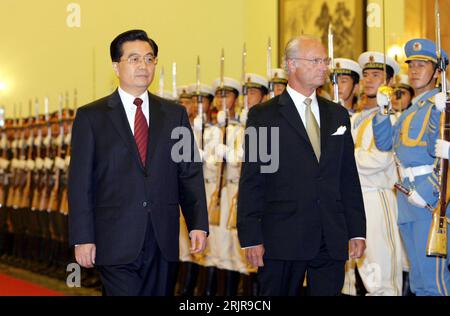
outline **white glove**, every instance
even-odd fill
[[[1,170],[5,170],[7,169],[9,164],[9,160],[5,159],[1,157],[0,158],[0,168]]]
[[[53,164],[53,160],[49,158],[46,157],[44,161],[44,167],[49,170],[52,168]]]
[[[198,149],[200,158],[203,163],[205,160],[204,161],[205,157],[205,151],[199,148]]]
[[[219,158],[219,161],[226,157],[228,149],[227,146],[223,144],[219,144],[215,149],[215,155],[218,160]]]
[[[63,137],[65,137],[61,134],[60,134],[55,138],[53,138],[53,144],[57,146],[59,146],[63,141]]]
[[[36,146],[40,146],[40,145],[42,141],[42,136],[39,136],[35,138],[34,141],[34,145]]]
[[[217,115],[217,120],[219,125],[221,125],[225,124],[226,114],[224,111],[219,111]]]
[[[20,160],[13,158],[15,159],[12,159],[11,163],[11,167],[12,169],[16,169],[18,165],[18,161]]]
[[[66,145],[70,145],[71,141],[71,133],[67,133],[69,134],[65,135],[64,142]]]
[[[440,92],[435,95],[435,105],[436,109],[440,112],[444,112],[446,107],[447,96],[445,93],[441,92]]]
[[[26,145],[30,147],[33,145],[33,141],[32,137],[29,137],[26,141]]]
[[[203,121],[202,123],[202,118],[198,115],[197,115],[194,120],[193,123],[194,129],[195,131],[199,131],[199,133],[202,129]]]
[[[417,191],[413,190],[409,196],[408,198],[408,202],[413,205],[420,208],[424,208],[428,205],[427,204]]]
[[[241,111],[240,118],[240,123],[244,126],[245,126],[248,118],[248,110],[244,109]]]
[[[239,147],[237,151],[237,154],[238,160],[242,162],[244,160],[245,154],[244,149],[241,147]]]
[[[34,160],[28,159],[26,162],[26,169],[30,170],[34,170],[35,166],[35,164]]]
[[[60,158],[61,157],[56,157],[55,160],[55,166],[61,170],[64,170],[65,168],[65,163],[64,159]]]
[[[43,141],[44,146],[49,146],[51,141],[51,137],[52,136],[48,135],[47,136]]]
[[[216,164],[216,162],[210,159],[209,159],[207,160],[206,161],[206,168],[209,170],[215,171],[217,167]]]
[[[18,160],[17,163],[16,167],[18,168],[16,169],[25,169],[26,165],[26,161],[24,160]]]
[[[450,142],[441,139],[437,139],[435,146],[435,156],[438,158],[449,159],[449,156]]]
[[[14,149],[18,148],[17,147],[17,140],[13,140],[11,144],[11,148]]]
[[[36,169],[41,170],[44,166],[44,161],[43,159],[39,157],[40,158],[36,158],[35,165]]]
[[[65,164],[66,168],[69,168],[70,162],[70,155],[67,155],[65,158]]]
[[[381,93],[378,90],[377,94],[376,99],[377,97],[377,103],[380,109],[380,113],[384,115],[385,115],[385,108],[388,107],[390,108],[388,108],[390,111],[391,104],[389,99],[385,94]]]

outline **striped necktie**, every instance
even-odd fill
[[[134,136],[139,153],[141,160],[143,166],[145,167],[146,163],[147,145],[148,141],[148,125],[145,117],[142,110],[142,106],[143,100],[139,98],[136,98],[133,103],[137,106],[135,117],[134,126]]]

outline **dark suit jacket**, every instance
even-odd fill
[[[162,99],[149,93],[149,138],[146,169],[143,167],[139,157],[138,150],[117,89],[113,94],[78,109],[72,132],[72,150],[69,174],[69,220],[70,244],[96,243],[96,265],[112,265],[129,263],[136,259],[143,246],[149,212],[159,248],[166,260],[175,261],[179,259],[179,206],[180,204],[189,230],[198,229],[208,232],[208,220],[202,166],[202,162],[174,162],[171,158],[172,145],[178,141],[170,139],[173,128],[183,126],[190,129],[191,144],[195,144],[186,111],[182,106]],[[192,146],[189,154],[192,156],[196,147]]]
[[[248,163],[248,150],[250,146],[246,146],[246,162],[243,163],[238,196],[238,235],[242,247],[246,247],[261,244],[265,246],[265,258],[280,260],[309,260],[314,258],[320,249],[322,234],[330,256],[336,260],[346,260],[348,256],[348,240],[355,237],[365,237],[366,228],[365,213],[359,179],[354,157],[354,146],[351,134],[349,117],[345,108],[318,96],[320,113],[321,147],[320,164],[317,160],[300,116],[289,94],[285,90],[283,94],[251,109],[248,116],[247,127],[279,127],[279,170],[274,174],[260,174],[261,161]],[[341,136],[331,136],[341,126],[346,126],[346,133]]]

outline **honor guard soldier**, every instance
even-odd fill
[[[362,76],[362,69],[360,65],[356,62],[350,59],[342,58],[336,58],[334,61],[334,68],[333,68],[337,75],[338,86],[339,96],[339,100],[341,100],[341,104],[348,110],[350,117],[356,112],[357,98],[357,94],[359,90],[359,83]]]
[[[392,106],[394,111],[395,111],[397,116],[400,116],[402,112],[411,106],[411,102],[414,96],[414,90],[410,84],[408,76],[406,74],[403,74],[396,76],[397,82],[394,82],[394,98]]]
[[[433,132],[438,125],[440,114],[435,105],[435,96],[440,92],[436,86],[439,75],[438,62],[435,43],[429,40],[420,38],[408,41],[405,46],[406,63],[408,64],[408,75],[415,94],[411,107],[403,112],[394,125],[385,114],[385,105],[390,104],[383,95],[378,96],[381,111],[373,119],[373,127],[376,146],[381,150],[385,151],[394,150],[401,180],[401,184],[397,185],[405,194],[398,192],[397,196],[399,213],[398,222],[402,239],[404,243],[410,264],[410,281],[411,291],[418,296],[448,295],[448,290],[450,286],[450,274],[447,266],[448,262],[443,258],[426,256],[427,239],[432,219],[432,214],[429,209],[436,205],[439,195],[438,177],[436,173],[438,160],[434,156],[434,149],[430,150],[436,143],[437,133]],[[447,54],[442,51],[442,58],[448,63]]]
[[[190,84],[185,91],[185,95],[189,95],[191,99],[189,103],[191,107],[191,111],[196,115],[193,121],[193,128],[194,136],[203,160],[204,159],[205,135],[209,138],[209,134],[212,126],[210,115],[210,109],[214,96],[214,91],[209,85],[201,84],[197,88],[197,84]],[[190,296],[194,295],[194,291],[197,284],[200,266],[211,266],[210,262],[205,261],[202,254],[191,254],[190,249],[190,241],[186,227],[183,225],[184,219],[181,213],[180,222],[180,260],[184,265],[184,279],[182,277],[181,296]],[[216,179],[216,173],[204,174],[205,184],[205,188]],[[204,163],[204,172],[210,170],[206,168]],[[198,116],[201,109],[202,117]],[[200,110],[199,100],[202,107]]]
[[[189,92],[188,91],[188,85],[178,86],[177,89],[178,103],[185,107],[189,115],[189,109],[190,109],[192,104],[191,100],[191,96]]]
[[[288,82],[286,73],[284,69],[278,68],[273,68],[271,72],[272,74],[270,81],[273,84],[274,96],[277,96],[283,93],[283,92],[286,88]]]
[[[210,218],[210,234],[205,252],[204,263],[207,268],[205,295],[214,295],[217,290],[217,268],[225,270],[226,287],[225,294],[228,288],[233,288],[235,282],[240,275],[232,270],[231,250],[232,244],[232,239],[229,232],[226,228],[229,210],[228,208],[230,195],[226,187],[230,179],[239,178],[239,173],[233,174],[228,168],[228,164],[233,159],[227,155],[228,144],[238,131],[239,123],[236,109],[241,88],[241,84],[235,79],[224,77],[223,82],[219,78],[212,83],[212,88],[215,93],[214,104],[219,111],[217,115],[217,125],[210,126],[205,129],[204,138],[205,143],[204,152],[204,173],[209,214]]]
[[[266,98],[268,91],[268,82],[266,78],[260,75],[252,73],[245,73],[245,83],[247,87],[248,101],[248,110],[255,105],[264,102]]]
[[[347,266],[346,280],[343,290],[345,294],[355,294],[354,281],[354,266],[356,265],[368,295],[373,296],[400,296],[402,292],[402,248],[397,223],[397,201],[393,189],[397,180],[393,152],[383,152],[377,149],[374,143],[372,120],[378,111],[378,107],[376,98],[378,89],[384,84],[386,75],[386,82],[391,84],[393,76],[399,72],[399,65],[390,57],[386,57],[386,65],[384,65],[384,54],[376,52],[366,52],[359,56],[359,65],[362,70],[362,80],[363,90],[367,98],[362,107],[361,111],[353,115],[351,119],[352,134],[355,145],[355,158],[358,170],[365,207],[367,231],[367,247],[362,257],[355,261],[348,261]],[[340,67],[335,67],[338,72]],[[337,64],[341,63],[337,59]]]

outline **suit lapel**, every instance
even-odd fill
[[[326,144],[328,138],[330,122],[330,118],[331,118],[329,106],[326,103],[324,99],[318,96],[317,95],[318,107],[319,105],[320,121],[320,131],[321,153],[321,161],[324,154],[325,154]]]
[[[149,98],[149,133],[148,138],[147,153],[146,172],[148,173],[152,165],[152,161],[154,161],[157,145],[161,137],[161,133],[163,128],[163,124],[165,115],[161,107],[161,100],[155,96],[148,92]]]
[[[137,146],[131,129],[127,118],[125,110],[119,95],[118,90],[116,90],[110,97],[108,101],[108,105],[110,109],[108,112],[108,115],[117,131],[121,137],[124,142],[132,153],[135,161],[142,170],[143,168],[142,163],[141,163]]]
[[[280,112],[288,122],[297,132],[303,139],[311,145],[310,141],[303,123],[295,105],[293,101],[286,90],[280,95],[279,102],[280,107],[279,110]]]

